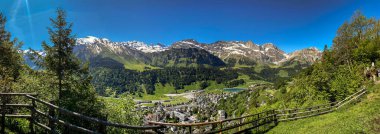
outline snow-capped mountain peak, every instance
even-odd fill
[[[28,49],[24,50],[20,50],[20,53],[24,54],[28,54],[26,55],[31,54],[34,52],[32,50]],[[47,54],[43,51],[34,51],[37,52],[39,55],[44,56]]]
[[[109,43],[110,41],[109,39],[105,38],[99,38],[92,36],[88,36],[84,38],[77,38],[77,44],[88,44],[103,43]]]
[[[188,39],[180,41],[179,40],[180,43],[189,44],[198,44],[198,42],[196,40],[192,39]]]
[[[166,49],[167,48],[160,44],[154,45],[148,45],[143,42],[139,41],[135,41],[117,42],[113,42],[106,38],[99,38],[92,36],[88,36],[84,38],[78,38],[76,43],[78,44],[76,45],[83,45],[89,47],[88,45],[92,45],[93,51],[94,52],[99,53],[102,51],[102,47],[105,47],[113,51],[117,51],[120,53],[121,50],[123,50],[122,47],[127,47],[130,49],[132,49],[140,51],[145,53],[149,53],[158,52],[166,50]]]
[[[121,44],[126,45],[134,49],[141,51],[145,53],[150,53],[163,51],[167,49],[167,48],[160,44],[152,44],[148,45],[143,42],[137,41],[129,41],[125,42],[121,42]]]
[[[185,39],[187,40],[183,40],[173,43],[171,46],[171,48],[182,48],[186,49],[189,48],[193,48],[204,49],[204,48],[203,44],[197,42],[196,40],[192,39]]]
[[[244,59],[248,59],[260,62],[267,62],[276,63],[282,60],[287,58],[288,56],[285,52],[281,50],[273,44],[271,43],[266,43],[262,45],[255,44],[251,41],[243,42],[245,41],[219,41],[210,44],[200,43],[194,40],[184,40],[176,42],[170,47],[173,48],[181,48],[185,49],[190,48],[196,48],[203,49],[215,55],[224,60],[227,60],[232,58],[237,60]]]
[[[187,49],[191,48],[202,49],[218,57],[223,60],[228,61],[246,62],[247,60],[252,61],[266,63],[270,63],[279,64],[286,61],[290,59],[301,59],[297,57],[308,57],[305,59],[313,59],[307,61],[315,61],[315,59],[319,57],[319,53],[318,49],[311,47],[306,50],[298,51],[293,52],[295,53],[288,54],[278,48],[275,44],[271,43],[265,43],[261,45],[253,43],[252,41],[217,41],[217,42],[208,44],[204,43],[200,43],[193,39],[188,39],[179,41],[174,43],[169,47],[159,44],[147,44],[143,42],[137,41],[113,42],[107,39],[103,38],[99,38],[92,36],[87,36],[86,38],[77,38],[77,44],[88,51],[92,52],[94,54],[98,54],[110,51],[120,55],[124,54],[139,53],[151,53],[160,52],[171,49]]]

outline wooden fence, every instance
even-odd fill
[[[310,117],[328,113],[336,110],[347,104],[353,100],[354,100],[366,93],[366,89],[362,89],[349,96],[343,100],[338,102],[334,102],[320,105],[313,106],[305,108],[285,109],[280,110],[276,110],[279,122],[280,121],[286,121],[293,120]]]
[[[266,111],[256,114],[244,116],[236,118],[222,120],[220,121],[200,123],[189,123],[191,124],[174,123],[148,122],[154,125],[159,125],[169,127],[178,127],[187,128],[186,133],[190,133],[194,132],[195,127],[198,131],[194,133],[218,133],[222,132],[231,133],[240,133],[253,130],[257,133],[261,133],[265,132],[272,127],[281,121],[286,121],[293,120],[315,116],[325,114],[336,110],[349,103],[354,100],[358,99],[361,96],[366,93],[366,89],[362,89],[349,96],[343,100],[339,102],[335,102],[304,108],[285,109],[279,110],[270,110]],[[211,130],[207,130],[201,131],[206,126],[213,126]]]
[[[52,134],[58,133],[57,129],[58,125],[63,126],[71,130],[74,130],[83,133],[89,133],[93,134],[102,133],[106,133],[104,130],[108,127],[113,127],[123,129],[141,130],[142,133],[150,133],[159,132],[157,131],[165,126],[135,126],[110,122],[96,118],[86,116],[79,113],[74,112],[64,109],[52,104],[36,98],[36,94],[24,93],[0,93],[0,96],[2,100],[1,111],[2,117],[1,128],[1,133],[5,133],[5,117],[10,118],[24,118],[28,119],[30,123],[29,122],[30,133],[34,133],[34,125],[38,126],[44,129],[49,133],[54,133]],[[93,123],[99,124],[99,128],[85,128],[85,126],[78,126],[76,125],[58,118],[57,112],[66,116],[72,117],[72,118]],[[15,96],[27,97],[25,98],[30,101],[30,104],[7,104],[6,100]],[[19,108],[24,107],[28,109],[30,114],[26,115],[21,115],[16,113],[6,114],[14,108]],[[41,105],[45,107],[49,108],[49,112],[45,113],[37,108],[38,105]],[[48,124],[43,124],[45,123],[40,122],[42,116],[43,117],[48,120]]]
[[[25,118],[29,120],[29,126],[31,134],[35,132],[34,127],[37,126],[44,129],[49,133],[59,133],[57,130],[58,126],[62,126],[68,129],[77,131],[83,133],[106,133],[106,127],[113,127],[123,129],[127,129],[138,130],[142,133],[169,133],[169,128],[175,128],[183,133],[241,133],[248,131],[254,131],[257,133],[263,133],[275,126],[276,126],[279,121],[286,121],[293,120],[315,116],[331,112],[338,109],[365,94],[367,90],[363,89],[338,102],[334,102],[326,104],[303,108],[275,110],[270,110],[255,114],[234,118],[217,121],[197,123],[173,123],[153,122],[149,122],[149,126],[135,126],[110,122],[103,120],[87,116],[61,108],[52,104],[36,98],[36,94],[26,93],[0,93],[0,96],[2,100],[1,109],[1,132],[5,134],[5,118]],[[86,128],[86,126],[79,126],[63,120],[57,116],[57,112],[64,115],[72,118],[97,124],[100,126],[95,129],[93,128]],[[23,97],[30,102],[26,104],[9,104],[6,100],[16,96]],[[30,114],[20,114],[11,111],[14,109],[18,109],[23,108],[28,109]],[[46,113],[37,108],[43,106],[50,110]],[[47,123],[39,122],[44,118],[49,122]]]
[[[227,119],[219,121],[208,122],[196,123],[171,123],[153,122],[149,122],[149,124],[161,126],[172,127],[183,128],[187,128],[186,131],[182,131],[182,133],[203,133],[207,134],[225,132],[229,132],[238,133],[243,132],[250,129],[257,128],[256,130],[257,132],[262,131],[259,127],[259,126],[264,127],[269,127],[270,123],[272,123],[276,124],[277,122],[277,118],[274,110],[271,110],[259,113],[240,117],[236,118]],[[206,128],[209,127],[209,130]],[[198,131],[193,131],[196,130]]]

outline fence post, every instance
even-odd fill
[[[103,123],[99,123],[98,133],[99,132],[103,134],[106,134],[107,132],[106,128],[108,127],[104,124]],[[108,121],[108,119],[107,114],[103,119],[106,121]]]
[[[51,128],[51,132],[49,133],[55,134],[56,133],[55,122],[53,119],[49,118],[49,127]],[[48,112],[50,117],[55,118],[56,116],[55,115],[54,108],[53,107],[49,107],[49,111]]]
[[[317,115],[321,114],[320,113],[320,106],[317,106]]]
[[[259,133],[259,129],[260,119],[260,114],[261,113],[257,114],[256,125],[256,133]]]
[[[162,132],[158,129],[153,129],[154,132],[158,134],[165,134]]]
[[[31,114],[31,118],[29,119],[29,123],[30,133],[33,134],[35,133],[34,127],[35,113],[36,104],[34,99],[32,99],[32,106],[30,108]]]
[[[276,110],[273,110],[274,118],[274,122],[276,127],[278,124],[278,119]]]
[[[242,118],[240,118],[239,122],[239,126],[238,131],[241,131]]]
[[[264,115],[265,113],[264,117],[264,121],[263,128],[265,132],[267,129],[267,120],[268,112],[266,110],[265,112]]]
[[[220,130],[224,129],[223,128],[223,122],[221,120],[220,125]],[[218,133],[221,134],[222,134],[222,132]]]
[[[5,108],[6,104],[5,99],[5,95],[1,96],[2,98],[2,107],[1,108],[2,112],[1,110],[2,118],[1,116],[2,120],[1,125],[2,126],[1,131],[2,134],[5,134],[5,120],[6,106]]]
[[[192,134],[192,127],[190,126],[187,128],[189,129],[189,133]]]

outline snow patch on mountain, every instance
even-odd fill
[[[309,62],[312,62],[319,58],[320,56],[318,49],[314,47],[309,48],[306,50],[302,50],[287,54],[272,43],[267,43],[260,45],[256,44],[251,41],[243,42],[245,41],[218,41],[214,43],[206,44],[197,42],[196,40],[190,39],[183,40],[173,43],[170,47],[166,47],[160,44],[151,44],[149,45],[143,42],[137,41],[113,42],[105,38],[99,38],[92,36],[88,36],[84,38],[78,38],[77,41],[78,48],[92,52],[94,54],[99,54],[104,51],[110,51],[117,54],[122,55],[129,54],[135,55],[135,52],[146,53],[151,53],[160,52],[171,49],[183,49],[194,48],[201,49],[205,50],[221,59],[228,60],[226,59],[233,58],[237,60],[237,61],[243,58],[247,58],[259,62],[276,64],[280,64],[290,60],[305,60]]]
[[[18,51],[24,55],[28,55],[33,54],[33,51],[29,49],[24,50]],[[46,53],[43,51],[35,51],[38,55],[42,56],[46,56]]]
[[[93,50],[92,51],[96,53],[100,53],[102,51],[102,47],[98,46],[100,45],[105,46],[111,50],[120,54],[123,49],[120,47],[128,47],[132,49],[137,50],[142,52],[147,53],[159,52],[167,50],[167,47],[163,47],[165,46],[159,44],[153,45],[148,45],[143,42],[139,41],[135,41],[117,42],[113,42],[108,39],[104,38],[101,39],[93,36],[88,36],[84,38],[78,38],[76,43],[78,44],[76,45],[94,45],[92,46]]]
[[[98,42],[103,43],[110,42],[109,39],[103,38],[102,39],[92,36],[88,36],[84,38],[78,38],[77,41],[78,44],[93,44]]]
[[[128,41],[126,42],[121,42],[120,44],[129,46],[130,47],[143,52],[146,53],[150,53],[163,51],[167,50],[167,48],[163,46],[158,44],[156,45],[150,44],[152,45],[148,45],[143,42],[137,41]]]

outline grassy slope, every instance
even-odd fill
[[[176,104],[185,102],[189,101],[188,99],[180,96],[176,97],[169,97],[164,95],[164,94],[168,94],[175,93],[175,90],[173,86],[169,84],[163,85],[159,83],[155,85],[156,89],[156,91],[154,95],[147,94],[144,85],[143,88],[145,93],[140,97],[137,95],[134,96],[134,99],[143,100],[172,100],[169,102],[164,102],[164,104]],[[182,93],[185,91],[183,90],[177,90],[177,93]],[[145,106],[152,106],[155,104],[142,104]]]
[[[270,134],[285,133],[316,134],[314,133],[329,134],[327,133],[336,134],[359,133],[380,133],[380,85],[376,85],[370,89],[368,95],[363,97],[362,102],[360,102],[355,105],[349,105],[344,108],[332,113],[310,118],[293,121],[280,123],[276,127],[269,131]]]
[[[163,94],[181,93],[193,90],[199,90],[200,88],[200,83],[202,82],[196,82],[189,85],[185,85],[183,89],[179,90],[175,90],[173,85],[168,84],[164,85],[158,84],[155,85],[155,93],[154,95],[150,95],[146,93],[142,94],[141,98],[137,95],[134,96],[135,99],[144,100],[167,100],[171,99]],[[245,81],[245,84],[238,85],[237,88],[247,88],[251,85],[257,83],[267,83],[266,81],[256,80],[250,80],[248,75],[240,74],[238,78],[235,80],[242,79]],[[208,81],[209,85],[205,90],[207,91],[205,92],[219,93],[223,91],[221,89],[226,88],[226,87],[223,83],[219,84],[214,81]],[[125,63],[125,68],[134,70],[143,71],[145,67],[148,67],[152,69],[156,69],[156,68],[145,64],[132,62],[130,63]],[[253,68],[256,72],[259,72],[267,66],[263,65],[258,65]],[[180,101],[178,102],[182,102],[185,100],[182,98],[173,98],[173,102]],[[240,65],[235,67],[235,68],[244,67],[251,67],[253,66]],[[174,62],[169,61],[168,67],[174,65]],[[144,86],[143,89],[145,89]],[[287,76],[287,71],[286,74]]]
[[[277,75],[281,77],[289,77],[289,76],[288,72],[284,70],[280,70],[278,74]]]
[[[174,88],[174,86],[170,84],[163,85],[159,83],[155,85],[155,93],[154,95],[150,95],[146,93],[143,94],[142,97],[137,97],[139,96],[135,95],[135,99],[146,100],[167,100],[171,99],[163,94],[165,94],[182,93],[194,90],[199,90],[200,88],[200,83],[202,82],[196,82],[189,85],[185,85],[184,88],[176,91]],[[260,83],[267,83],[267,82],[259,80],[250,80],[248,75],[241,75],[236,79],[243,79],[247,83],[237,86],[239,88],[248,88],[251,84]],[[222,91],[223,88],[227,88],[226,87],[223,83],[219,84],[214,81],[208,81],[209,85],[205,90],[207,91],[214,92],[218,92],[218,90]],[[180,100],[183,100],[181,97]],[[145,89],[144,86],[143,89]]]
[[[125,69],[140,71],[144,71],[146,67],[147,68],[154,69],[160,69],[157,67],[153,67],[153,66],[138,62],[134,62],[130,61],[131,62],[124,62],[124,65]]]
[[[246,82],[245,83],[237,86],[237,88],[248,88],[250,85],[257,84],[269,83],[269,82],[261,80],[251,80],[248,75],[240,74],[238,78],[237,77],[237,81],[238,79],[242,79]]]
[[[168,84],[167,83],[164,87],[162,84],[156,84],[155,87],[156,87],[155,94],[153,95],[147,94],[144,86],[143,85],[143,89],[145,93],[142,96],[142,97],[137,96],[136,94],[135,99],[144,100],[167,100],[171,99],[163,94],[175,93],[175,90],[173,86]],[[178,92],[180,92],[179,90]]]

